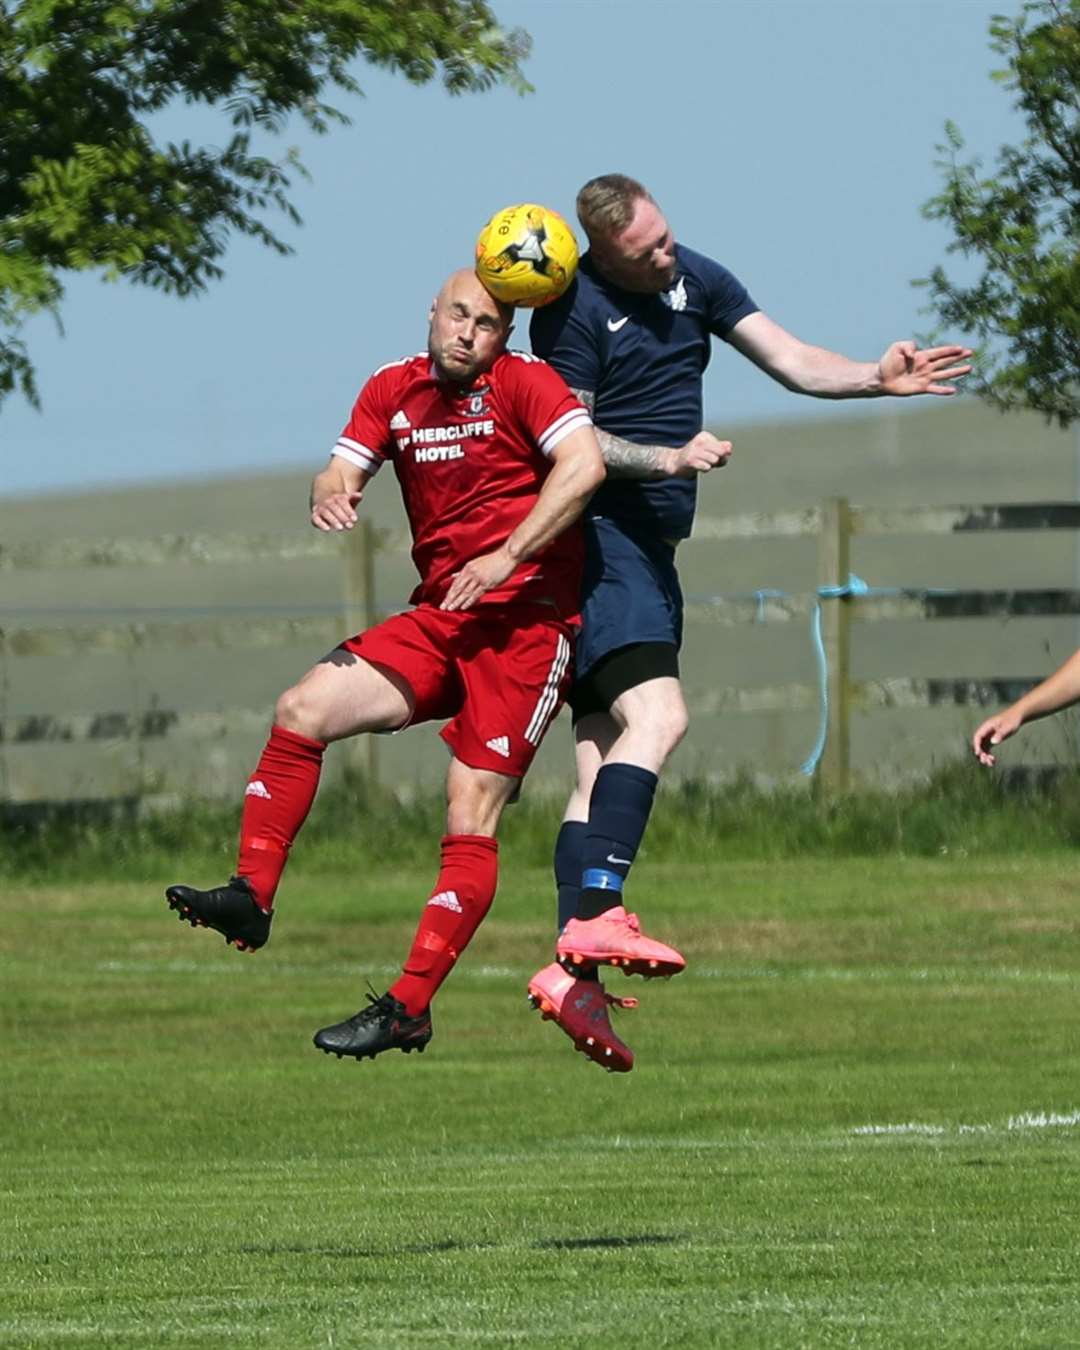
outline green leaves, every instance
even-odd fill
[[[1031,408],[1066,426],[1080,418],[1080,0],[1030,0],[1015,20],[999,15],[991,23],[992,46],[1008,63],[994,78],[1013,93],[1028,132],[1021,144],[999,149],[995,174],[984,177],[980,159],[960,160],[965,142],[957,126],[946,123],[946,144],[938,147],[945,187],[923,207],[925,216],[949,223],[954,237],[947,250],[982,265],[976,280],[958,284],[940,265],[917,284],[927,286],[933,311],[943,326],[982,348],[973,388],[988,401],[1002,409]]]
[[[0,402],[16,388],[36,404],[33,369],[18,331],[28,315],[46,309],[58,314],[64,271],[98,270],[106,280],[126,279],[187,296],[221,275],[220,261],[234,232],[254,237],[279,254],[291,251],[265,221],[272,212],[300,221],[287,196],[292,174],[305,172],[293,150],[277,161],[252,151],[251,132],[280,133],[293,115],[317,133],[348,119],[326,100],[333,91],[357,92],[351,69],[360,58],[422,84],[438,78],[451,93],[476,92],[503,81],[520,92],[529,90],[519,67],[530,47],[526,33],[500,29],[486,0],[24,0],[13,4],[0,0]],[[236,130],[223,148],[158,145],[146,124],[146,117],[178,99],[220,108]]]

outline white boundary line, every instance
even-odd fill
[[[1004,1125],[962,1123],[950,1125],[916,1122],[885,1124],[869,1124],[852,1128],[849,1133],[855,1136],[893,1136],[946,1137],[952,1135],[993,1134],[1051,1128],[1075,1128],[1080,1126],[1080,1108],[1064,1112],[1030,1111],[1008,1117]]]
[[[1042,985],[1080,986],[1080,971],[1043,970],[1001,966],[917,967],[798,967],[734,965],[724,967],[692,966],[688,973],[692,979],[723,981],[733,985],[751,981],[847,983],[862,982],[939,985],[957,984],[967,986],[1008,983]],[[196,958],[133,960],[120,959],[97,962],[94,968],[97,973],[125,975],[154,973],[216,975],[232,972],[233,966]],[[303,963],[260,958],[259,970],[279,976],[346,973],[353,974],[396,974],[400,968],[397,964],[372,965],[362,962]],[[455,972],[455,980],[528,979],[546,958],[546,951],[538,949],[532,965],[462,964]]]

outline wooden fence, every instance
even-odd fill
[[[861,589],[851,576],[852,540],[875,535],[937,535],[992,531],[1080,529],[1080,502],[878,509],[852,506],[844,498],[831,498],[816,510],[698,519],[693,540],[730,541],[815,535],[818,541],[818,591],[799,594],[770,591],[697,600],[688,605],[688,617],[723,625],[804,620],[819,634],[820,688],[798,683],[709,689],[703,711],[758,712],[773,709],[821,709],[827,715],[815,771],[820,786],[829,793],[847,789],[850,779],[852,710],[954,706],[997,706],[1016,697],[1039,676],[921,679],[902,676],[863,682],[851,680],[852,623],[894,619],[932,620],[977,617],[1080,615],[1080,589],[995,590]],[[25,545],[0,550],[0,574],[74,568],[153,567],[181,563],[216,566],[269,559],[340,558],[344,577],[340,611],[306,618],[207,619],[81,625],[60,629],[31,624],[0,629],[0,801],[8,798],[7,756],[44,742],[147,741],[169,736],[211,741],[228,727],[266,721],[265,711],[183,712],[141,705],[136,688],[123,710],[65,714],[8,710],[9,664],[30,656],[80,656],[90,652],[124,653],[135,663],[140,651],[163,648],[272,648],[291,638],[316,643],[361,630],[376,621],[376,554],[407,549],[407,538],[364,522],[347,536],[308,534],[219,538],[187,536]],[[365,736],[357,744],[358,762],[371,777],[378,777],[377,738]]]
[[[845,791],[850,785],[852,709],[937,707],[941,705],[995,707],[1014,700],[1040,679],[1040,675],[1006,678],[984,675],[963,678],[916,678],[901,676],[859,683],[851,680],[852,621],[911,619],[927,620],[1080,615],[1080,589],[1025,589],[861,588],[851,569],[852,538],[890,535],[921,536],[993,531],[1077,530],[1080,526],[1080,502],[896,508],[854,507],[844,498],[829,498],[816,510],[705,521],[702,536],[726,539],[818,535],[818,592],[790,597],[763,592],[753,597],[713,602],[712,617],[715,622],[782,621],[819,616],[822,681],[817,697],[826,714],[822,752],[814,768],[820,785],[827,792]],[[734,693],[734,706],[744,711],[805,705],[806,687],[762,687]]]

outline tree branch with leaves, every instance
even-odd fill
[[[0,403],[16,389],[37,406],[33,365],[20,332],[28,317],[46,310],[59,320],[64,273],[91,270],[183,296],[202,291],[222,274],[221,261],[232,234],[251,236],[280,254],[292,252],[266,221],[269,213],[300,221],[288,195],[293,175],[305,173],[295,150],[275,160],[255,151],[254,133],[280,133],[293,115],[318,134],[349,120],[328,98],[360,92],[352,71],[360,60],[398,73],[418,86],[439,79],[451,94],[483,91],[501,82],[523,93],[529,89],[520,67],[530,48],[525,32],[502,30],[486,0],[19,0],[0,0]],[[221,108],[233,129],[223,148],[157,142],[147,119],[178,102]]]
[[[941,265],[917,283],[928,288],[932,311],[946,329],[963,332],[981,352],[969,387],[1001,410],[1033,409],[1064,427],[1080,419],[1080,0],[1031,0],[1014,19],[996,15],[990,26],[992,48],[1005,58],[1006,66],[993,77],[1012,92],[1028,133],[1020,144],[1001,147],[993,176],[983,176],[980,159],[963,160],[965,141],[955,124],[946,123],[947,143],[939,148],[945,188],[924,206],[924,215],[950,224],[954,238],[947,251],[974,261],[981,270],[969,283],[956,282]]]

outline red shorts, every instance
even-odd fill
[[[573,628],[543,605],[480,606],[464,611],[444,611],[426,604],[410,611],[394,616],[340,645],[374,665],[388,668],[407,680],[416,702],[409,724],[451,718],[440,734],[458,759],[471,767],[523,778],[548,728],[562,706],[571,675]]]

